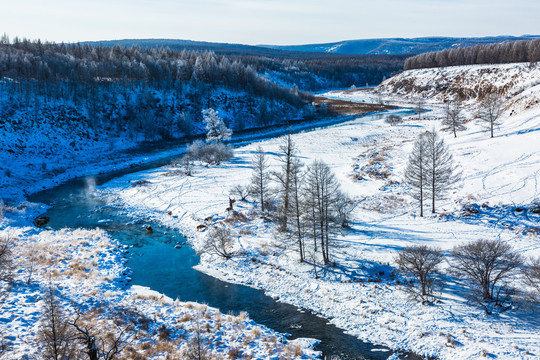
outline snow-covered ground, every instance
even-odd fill
[[[540,106],[521,107],[510,116],[510,108],[504,115],[503,123],[492,140],[483,127],[471,120],[455,140],[450,133],[441,133],[463,173],[463,178],[445,200],[438,201],[437,214],[419,218],[417,206],[401,184],[404,169],[415,138],[425,129],[440,128],[443,105],[436,99],[427,103],[433,110],[420,118],[409,116],[402,125],[391,126],[382,119],[364,118],[323,129],[293,135],[301,160],[307,164],[316,159],[324,160],[335,173],[342,187],[357,202],[351,227],[337,239],[345,246],[335,249],[332,255],[338,266],[321,270],[321,279],[315,279],[311,265],[298,263],[298,255],[291,249],[283,249],[275,224],[260,217],[253,202],[237,202],[235,210],[246,217],[230,218],[226,210],[231,189],[235,184],[247,185],[251,176],[250,161],[258,145],[262,146],[271,159],[272,168],[278,164],[274,156],[283,139],[269,139],[238,148],[232,162],[216,167],[195,166],[194,175],[186,177],[174,165],[119,178],[102,187],[103,194],[124,207],[135,217],[152,218],[181,231],[200,251],[206,232],[195,230],[209,216],[214,223],[224,222],[234,230],[237,256],[227,262],[203,253],[198,269],[227,281],[243,283],[266,290],[273,297],[324,315],[333,323],[364,340],[443,359],[468,359],[489,356],[505,359],[530,359],[540,356],[540,321],[536,307],[519,307],[498,315],[486,316],[482,309],[468,300],[467,284],[448,275],[448,284],[440,295],[440,303],[425,306],[409,299],[399,282],[401,275],[392,276],[397,252],[405,246],[420,244],[441,247],[445,252],[456,245],[478,239],[501,239],[509,241],[524,256],[540,256],[540,246],[537,230],[540,217],[528,211],[515,211],[517,204],[525,208],[537,197],[540,157]],[[379,94],[363,91],[334,93],[329,96],[367,102]],[[372,177],[364,165],[373,163],[390,173],[387,178]],[[462,215],[463,205],[479,204],[480,213],[469,217]],[[385,95],[388,102],[411,104],[414,98]],[[132,186],[131,182],[143,178],[149,181],[145,186]],[[475,105],[472,101],[467,111],[472,114]]]
[[[186,358],[186,352],[193,348],[198,335],[207,355],[217,359],[231,358],[235,354],[240,357],[257,359],[280,358],[315,358],[318,353],[310,349],[317,343],[309,339],[298,339],[290,342],[280,334],[257,324],[244,313],[239,315],[221,314],[218,309],[199,304],[179,302],[149,289],[138,286],[130,286],[128,282],[130,271],[125,265],[126,259],[122,246],[101,230],[65,229],[56,231],[20,226],[29,215],[33,216],[39,210],[38,206],[26,203],[17,208],[7,208],[0,232],[0,239],[13,238],[12,251],[14,279],[6,289],[0,281],[0,294],[8,295],[0,300],[0,358],[5,359],[36,359],[43,353],[44,343],[41,335],[46,327],[44,319],[45,298],[49,288],[56,288],[56,299],[63,311],[65,321],[73,322],[80,315],[77,325],[91,328],[90,333],[96,337],[100,346],[124,332],[122,338],[127,346],[121,354],[125,359],[132,358],[157,359]],[[83,351],[84,345],[72,340]],[[101,350],[109,351],[110,343]]]

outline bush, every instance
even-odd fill
[[[230,259],[232,256],[232,248],[233,244],[232,239],[231,232],[228,228],[222,227],[215,227],[210,231],[206,237],[203,247],[203,251],[213,254],[217,255],[225,259]]]
[[[513,251],[513,248],[508,244],[500,240],[478,240],[467,244],[455,247],[452,251],[454,258],[452,265],[453,269],[456,274],[469,280],[479,286],[479,294],[473,294],[473,298],[482,306],[488,314],[492,313],[488,306],[489,302],[494,302],[494,305],[503,308],[504,303],[509,300],[512,290],[508,283],[519,267],[523,266],[523,259],[521,255]]]
[[[529,206],[529,211],[536,214],[540,214],[540,199],[534,199]]]
[[[218,165],[224,161],[228,161],[234,156],[234,152],[233,148],[229,146],[222,143],[205,143],[199,140],[190,145],[187,149],[186,159],[190,159],[199,160],[208,164],[214,164]]]
[[[393,126],[403,122],[403,120],[401,116],[394,114],[390,114],[392,115],[387,116],[385,120],[386,123],[388,123]]]

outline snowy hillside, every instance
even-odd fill
[[[385,81],[376,90],[385,95],[401,95],[407,97],[421,97],[427,100],[441,102],[454,99],[457,95],[473,104],[478,99],[482,99],[486,94],[494,90],[506,97],[506,107],[509,112],[520,112],[535,106],[539,103],[540,95],[540,66],[536,64],[521,63],[517,64],[459,66],[452,67],[411,70],[403,72]]]

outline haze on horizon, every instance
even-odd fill
[[[361,0],[336,0],[332,1],[310,0],[200,0],[196,1],[176,0],[95,0],[88,2],[61,0],[21,0],[3,3],[0,15],[0,33],[6,33],[12,38],[16,36],[58,42],[66,42],[144,38],[163,38],[249,44],[268,44],[283,45],[332,42],[341,40],[398,37],[450,36],[463,37],[506,35],[540,34],[540,2],[536,0],[410,0],[381,0],[377,2]]]

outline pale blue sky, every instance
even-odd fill
[[[540,0],[358,0],[202,0],[196,1],[172,0],[0,0],[0,33],[7,33],[11,38],[15,36],[62,42],[132,38],[169,38],[251,44],[296,44],[329,42],[351,39],[389,37],[450,36],[474,36],[540,34]]]

